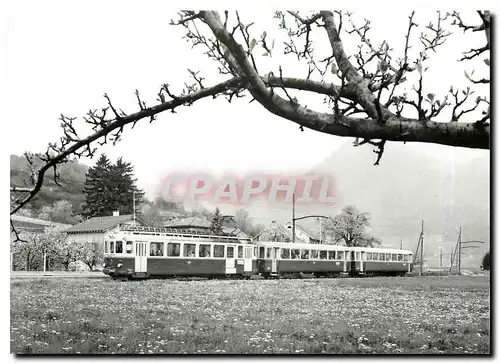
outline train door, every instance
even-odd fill
[[[252,260],[253,254],[253,247],[251,246],[245,246],[244,249],[244,271],[247,272],[251,272],[252,270],[252,264],[253,258]]]
[[[148,251],[147,246],[148,242],[144,242],[136,241],[135,244],[135,272],[138,273],[146,273],[147,271],[147,253]]]
[[[351,261],[350,262],[350,272],[353,273],[357,271],[356,266],[356,253],[355,251],[351,251],[350,254]],[[358,253],[359,255],[359,252]]]
[[[226,274],[234,274],[236,273],[235,262],[235,246],[231,245],[227,246],[226,263]]]
[[[277,260],[279,253],[279,249],[278,247],[274,247],[272,248],[271,249],[271,261],[272,259],[271,266],[271,273],[275,274],[276,272],[277,274]]]

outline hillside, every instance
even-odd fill
[[[42,189],[29,205],[29,209],[40,211],[43,206],[52,205],[55,201],[66,200],[72,203],[74,213],[79,214],[82,210],[82,206],[85,200],[83,192],[83,188],[85,181],[85,175],[88,169],[87,165],[78,163],[75,159],[57,168],[60,174],[60,183],[62,187],[55,184],[53,178],[52,171],[47,174]],[[29,166],[24,156],[10,155],[10,182],[11,186],[25,187],[29,185],[30,177]]]

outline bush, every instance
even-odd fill
[[[490,252],[488,251],[484,256],[482,261],[481,268],[484,270],[490,270],[491,266],[490,256]]]

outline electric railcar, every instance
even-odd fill
[[[139,227],[126,229],[108,237],[104,243],[104,263],[103,272],[115,278],[179,277],[186,276],[225,277],[250,277],[257,274],[267,278],[275,276],[287,277],[302,274],[313,274],[317,276],[397,274],[404,274],[412,270],[412,251],[396,249],[336,246],[332,245],[271,242],[252,242],[247,238],[207,235],[173,229],[144,228]]]

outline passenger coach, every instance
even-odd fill
[[[105,240],[104,245],[104,265],[103,272],[114,278],[145,278],[149,277],[202,276],[210,277],[225,276],[235,276],[248,277],[257,273],[254,246],[247,244],[251,241],[247,238],[198,234],[176,229],[168,229],[133,227],[121,231]]]
[[[114,278],[126,279],[131,278],[195,276],[214,277],[249,277],[258,273],[265,278],[273,277],[289,277],[305,274],[313,274],[319,277],[329,277],[343,275],[359,276],[372,275],[400,275],[412,271],[412,252],[407,250],[384,248],[353,247],[319,244],[286,243],[274,242],[252,242],[247,238],[198,234],[184,230],[141,227],[127,228],[107,238],[104,243],[104,273]]]
[[[291,276],[302,273],[311,274],[318,276],[337,276],[342,274],[357,275],[394,275],[408,273],[412,268],[412,252],[407,250],[384,248],[352,247],[318,244],[281,243],[276,242],[258,242],[257,269],[264,277],[277,276]]]

